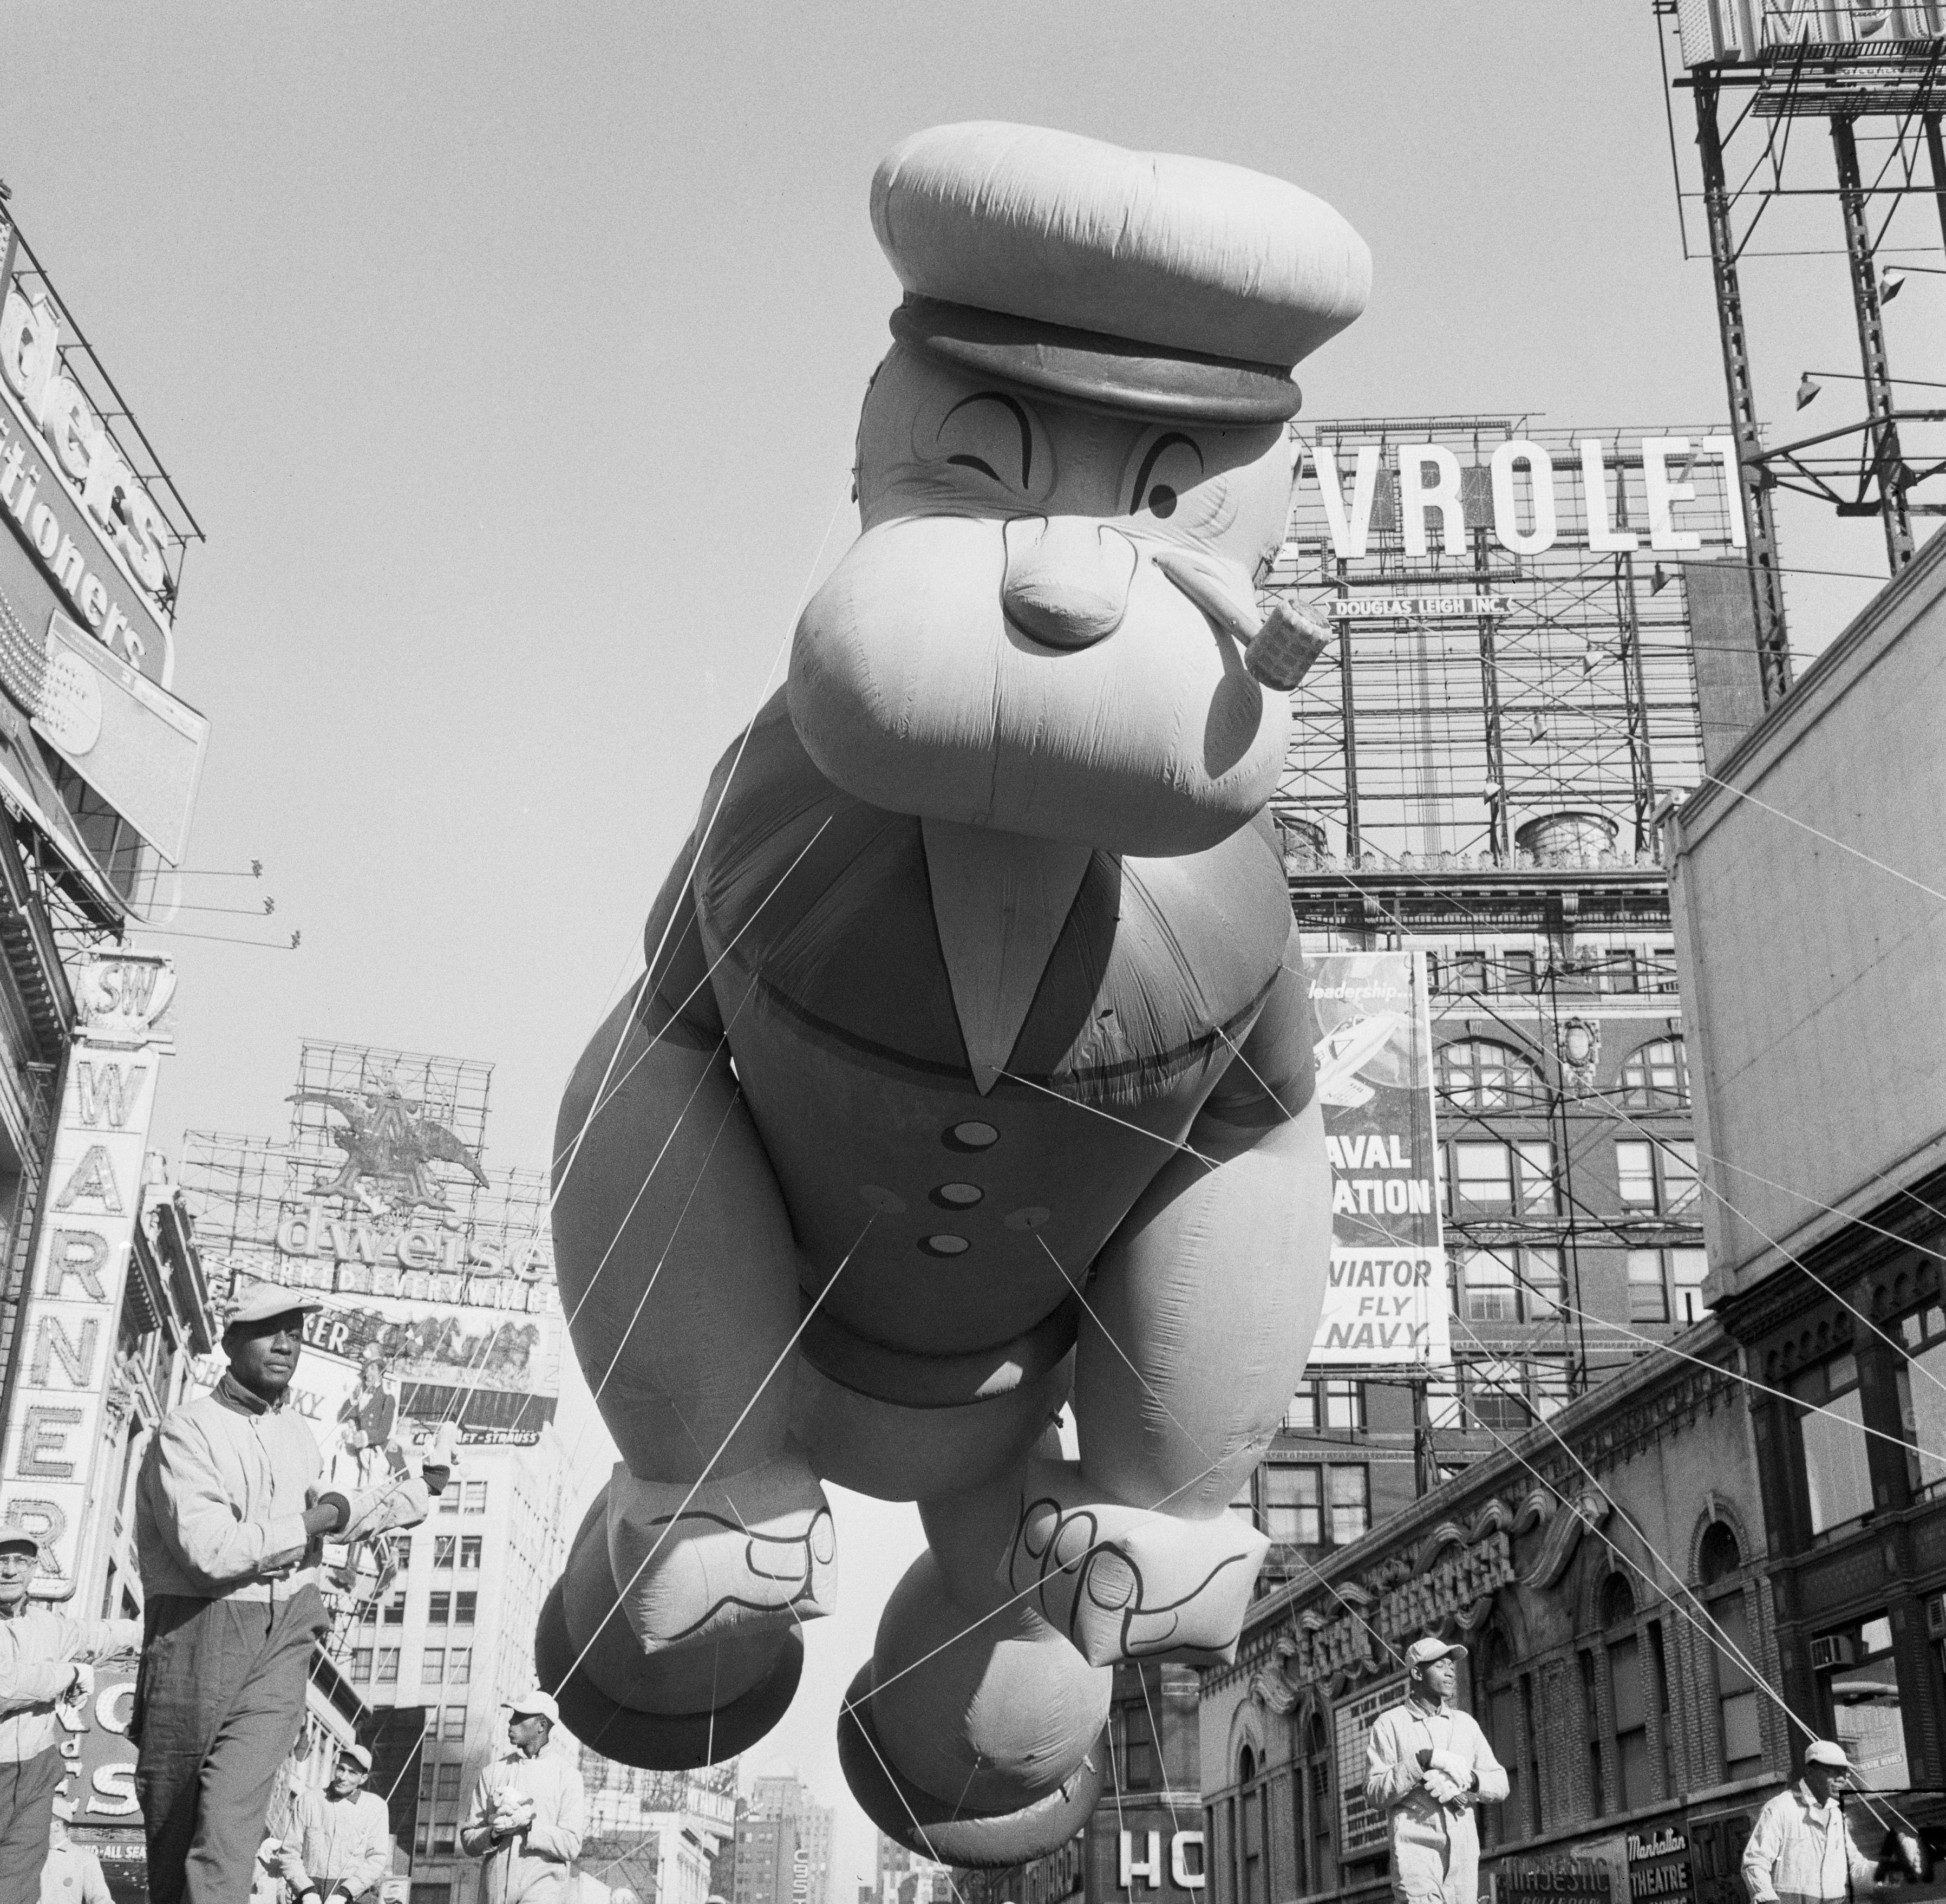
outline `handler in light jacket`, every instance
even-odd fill
[[[312,1648],[329,1623],[316,1579],[324,1537],[354,1541],[424,1519],[429,1504],[426,1484],[415,1476],[354,1494],[319,1491],[320,1452],[300,1412],[286,1404],[301,1349],[304,1314],[323,1306],[289,1289],[266,1284],[248,1293],[229,1321],[223,1342],[230,1368],[212,1394],[174,1409],[146,1452],[137,1494],[137,1542],[145,1594],[145,1647],[129,1731],[140,1747],[134,1785],[147,1826],[148,1884],[155,1904],[233,1904],[249,1893],[273,1787],[301,1727]]]
[[[0,1904],[38,1897],[41,1871],[48,1856],[55,1793],[68,1770],[58,1748],[61,1732],[55,1708],[84,1704],[94,1688],[89,1664],[119,1653],[132,1654],[139,1648],[141,1627],[133,1620],[81,1620],[31,1600],[29,1594],[40,1562],[41,1539],[32,1529],[11,1521],[0,1525]]]
[[[1476,1904],[1478,1884],[1478,1839],[1472,1808],[1477,1803],[1504,1801],[1509,1792],[1509,1779],[1475,1720],[1453,1705],[1457,1684],[1453,1658],[1465,1656],[1466,1649],[1427,1637],[1414,1641],[1406,1655],[1410,1680],[1406,1701],[1378,1717],[1370,1740],[1366,1797],[1372,1808],[1391,1814],[1392,1892],[1401,1904]]]
[[[486,1860],[480,1892],[480,1904],[568,1904],[572,1861],[579,1855],[585,1822],[585,1797],[576,1760],[543,1751],[559,1716],[555,1701],[545,1692],[535,1689],[511,1701],[508,1734],[512,1749],[485,1766],[459,1835],[465,1853]]]

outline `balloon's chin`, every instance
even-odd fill
[[[786,701],[798,735],[820,771],[854,797],[883,809],[1078,844],[1135,857],[1166,857],[1206,851],[1256,818],[1273,792],[1289,732],[1289,705],[1246,674],[1235,644],[1148,564],[1135,578],[1126,615],[1113,633],[1080,649],[1058,650],[1011,626],[999,606],[1005,554],[999,522],[943,516],[900,519],[867,530],[811,602],[796,632]]]

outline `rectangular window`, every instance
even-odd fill
[[[1324,1426],[1330,1429],[1357,1430],[1365,1426],[1364,1390],[1363,1383],[1349,1380],[1327,1380],[1323,1384]]]
[[[1648,1804],[1652,1797],[1647,1726],[1647,1710],[1642,1683],[1641,1649],[1639,1639],[1632,1634],[1610,1644],[1608,1651],[1617,1775],[1617,1810],[1626,1811]]]
[[[1315,1466],[1274,1461],[1263,1470],[1265,1491],[1265,1523],[1263,1531],[1272,1541],[1304,1546],[1317,1546],[1323,1544],[1320,1470]]]
[[[1809,1371],[1789,1384],[1793,1396],[1826,1411],[1805,1413],[1799,1419],[1813,1534],[1853,1522],[1872,1511],[1873,1503],[1855,1359],[1848,1355]]]
[[[437,1569],[453,1569],[456,1565],[458,1537],[441,1535],[434,1536],[434,1567]]]
[[[1503,954],[1504,983],[1508,991],[1519,994],[1531,994],[1536,990],[1536,963],[1534,953],[1527,950],[1509,950]]]
[[[1657,946],[1652,950],[1653,976],[1648,989],[1659,992],[1675,991],[1679,988],[1679,976],[1677,968],[1675,948],[1672,946]]]
[[[484,1479],[464,1482],[464,1512],[469,1516],[484,1515],[486,1512],[489,1483]]]
[[[1370,1525],[1368,1470],[1364,1465],[1333,1465],[1329,1470],[1333,1544],[1345,1546],[1362,1537]]]
[[[1460,1388],[1456,1379],[1435,1377],[1429,1380],[1426,1389],[1429,1426],[1434,1430],[1459,1429],[1463,1426]]]
[[[1319,1424],[1315,1385],[1307,1383],[1294,1392],[1284,1416],[1283,1426],[1288,1430],[1314,1431]]]
[[[453,1686],[461,1686],[470,1683],[471,1647],[454,1647],[449,1651],[446,1683]]]
[[[1677,1321],[1687,1324],[1704,1319],[1702,1286],[1707,1273],[1707,1253],[1702,1249],[1684,1248],[1670,1251]]]
[[[394,1593],[386,1603],[384,1610],[384,1624],[402,1624],[406,1618],[406,1593],[403,1588]]]
[[[422,1805],[431,1804],[435,1794],[438,1767],[434,1762],[427,1761],[422,1763],[418,1791],[419,1802]]]
[[[1145,1788],[1154,1783],[1154,1746],[1150,1736],[1145,1717],[1131,1717],[1128,1721],[1123,1757],[1125,1775],[1130,1788]]]
[[[1689,1141],[1670,1140],[1658,1146],[1657,1160],[1662,1172],[1662,1207],[1666,1214],[1677,1215],[1693,1211],[1701,1195],[1695,1143]]]
[[[459,1565],[461,1570],[479,1570],[483,1564],[483,1536],[462,1536],[460,1543]]]
[[[375,1625],[378,1620],[379,1603],[375,1597],[360,1606],[358,1613],[358,1623],[362,1625]]]
[[[1638,977],[1638,959],[1636,951],[1628,949],[1612,949],[1605,955],[1605,989],[1614,994],[1633,994],[1641,989]]]
[[[398,1680],[400,1653],[398,1648],[382,1648],[378,1649],[377,1680],[379,1684],[396,1685]]]
[[[1484,950],[1475,949],[1457,951],[1453,956],[1449,974],[1451,990],[1463,994],[1481,994],[1487,990],[1487,954]]]
[[[435,1820],[433,1826],[431,1849],[433,1855],[451,1855],[456,1850],[456,1820]]]
[[[1508,1148],[1504,1144],[1461,1141],[1452,1145],[1456,1212],[1463,1216],[1469,1210],[1487,1209],[1507,1210],[1512,1207],[1513,1198],[1511,1161]]]
[[[1908,1457],[1909,1480],[1916,1498],[1927,1498],[1946,1490],[1946,1340],[1941,1340],[1910,1358],[1910,1366],[1897,1370],[1897,1390],[1905,1434],[1914,1450]]]
[[[447,1705],[443,1709],[440,1737],[443,1742],[464,1742],[466,1729],[466,1708],[463,1705]]]
[[[1543,1215],[1558,1213],[1558,1204],[1555,1172],[1555,1146],[1549,1141],[1521,1141],[1515,1146],[1521,1206],[1527,1213]]]
[[[1572,1399],[1571,1368],[1566,1361],[1554,1357],[1538,1357],[1527,1365],[1529,1398],[1534,1411],[1543,1419],[1558,1411]]]
[[[453,1623],[456,1626],[472,1626],[476,1623],[477,1593],[475,1590],[458,1592],[455,1597]]]
[[[350,1677],[354,1683],[365,1684],[370,1683],[373,1665],[373,1649],[368,1648],[354,1649],[351,1654]]]
[[[1564,1287],[1561,1252],[1556,1247],[1529,1247],[1521,1251],[1521,1271],[1525,1284],[1522,1291],[1524,1316],[1530,1321],[1548,1321],[1560,1315]]]
[[[437,1685],[443,1683],[446,1654],[443,1648],[428,1648],[422,1653],[420,1676],[422,1684]]]
[[[390,1537],[397,1572],[403,1574],[409,1569],[412,1550],[412,1537],[409,1534],[398,1533]]]
[[[1488,1432],[1519,1432],[1530,1426],[1533,1417],[1524,1395],[1524,1371],[1519,1362],[1478,1361],[1466,1365],[1467,1409],[1473,1425]]]
[[[1512,1253],[1484,1249],[1466,1251],[1462,1259],[1466,1318],[1475,1321],[1513,1321],[1518,1318],[1518,1303]]]
[[[1626,1261],[1629,1321],[1666,1322],[1670,1317],[1662,1252],[1652,1250],[1627,1251]]]
[[[1892,1629],[1889,1617],[1881,1613],[1818,1638],[1844,1647],[1846,1656],[1840,1663],[1818,1676],[1833,1716],[1833,1736],[1848,1754],[1853,1785],[1869,1789],[1897,1791],[1911,1782],[1905,1744],[1902,1692],[1893,1655]]]
[[[1253,1526],[1263,1531],[1253,1495],[1253,1479],[1246,1480],[1231,1504],[1230,1511],[1240,1515]]]
[[[421,1855],[429,1852],[430,1816],[420,1816],[415,1822],[415,1850]],[[430,1886],[413,1886],[415,1898],[422,1890],[430,1891],[433,1887]],[[440,1889],[449,1890],[449,1887],[442,1887]]]
[[[459,1799],[462,1766],[459,1762],[441,1764],[438,1768],[437,1801],[443,1804],[456,1804]]]
[[[1710,1603],[1707,1609],[1722,1637],[1723,1643],[1714,1648],[1722,1752],[1726,1781],[1755,1776],[1762,1770],[1759,1695],[1755,1682],[1738,1658],[1753,1659],[1745,1593],[1741,1588]]]
[[[1657,1203],[1653,1145],[1645,1141],[1617,1140],[1615,1145],[1619,1195],[1623,1204],[1637,1210],[1654,1210]]]
[[[429,1624],[444,1625],[449,1624],[451,1596],[446,1591],[435,1591],[429,1595],[428,1618]]]

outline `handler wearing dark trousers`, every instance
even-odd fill
[[[35,1904],[41,1895],[41,1872],[48,1853],[54,1800],[66,1769],[58,1749],[57,1705],[85,1702],[94,1691],[91,1661],[136,1650],[141,1637],[140,1625],[132,1620],[80,1620],[31,1601],[29,1593],[40,1561],[40,1541],[32,1531],[12,1522],[0,1525],[0,1904]]]
[[[315,1581],[324,1535],[357,1537],[422,1519],[428,1504],[422,1482],[403,1477],[369,1494],[316,1493],[321,1454],[301,1414],[284,1404],[301,1348],[303,1315],[324,1306],[272,1284],[250,1292],[233,1315],[223,1340],[230,1369],[212,1394],[173,1411],[147,1451],[137,1489],[137,1540],[145,1593],[146,1644],[130,1730],[140,1747],[135,1783],[147,1831],[150,1895],[156,1904],[234,1904],[248,1896],[276,1778],[302,1727],[308,1661],[329,1621]]]

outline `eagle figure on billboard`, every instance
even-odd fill
[[[799,618],[786,685],[725,753],[647,924],[647,972],[592,1041],[562,1103],[552,1209],[560,1294],[579,1361],[621,1455],[540,1615],[535,1661],[568,1726],[610,1759],[675,1770],[746,1751],[781,1717],[799,1681],[802,1623],[830,1609],[836,1544],[823,1483],[918,1505],[929,1547],[895,1587],[839,1718],[840,1759],[858,1802],[886,1834],[947,1865],[1017,1865],[1072,1840],[1103,1791],[1113,1669],[1126,1661],[1231,1660],[1267,1540],[1234,1513],[1301,1379],[1328,1280],[1331,1203],[1308,983],[1269,803],[1285,759],[1293,689],[1327,637],[1314,617],[1259,595],[1285,537],[1299,458],[1293,366],[1364,308],[1370,253],[1339,214],[1296,187],[1251,172],[1015,125],[973,123],[919,133],[882,162],[873,185],[874,229],[907,293],[863,406],[854,474],[863,530]],[[1078,1459],[1053,1426],[1071,1407]]]
[[[475,1155],[452,1131],[428,1114],[425,1101],[408,1097],[399,1089],[393,1071],[383,1071],[375,1089],[351,1093],[303,1088],[289,1096],[288,1103],[318,1103],[342,1116],[346,1124],[331,1132],[335,1141],[348,1154],[335,1175],[315,1183],[316,1194],[357,1200],[375,1216],[390,1207],[448,1209],[445,1187],[430,1171],[434,1162],[458,1165],[483,1188],[489,1182]]]

